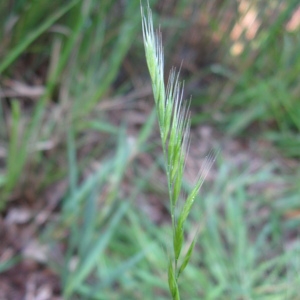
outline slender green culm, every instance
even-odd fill
[[[176,209],[181,192],[186,155],[188,151],[190,126],[190,116],[189,109],[190,101],[183,101],[183,85],[179,80],[179,72],[172,68],[166,88],[164,82],[164,59],[161,35],[159,31],[154,33],[152,13],[148,2],[145,15],[142,5],[141,8],[143,36],[146,59],[151,79],[161,138],[168,183],[171,216],[172,220],[173,244],[173,249],[172,254],[169,260],[168,275],[169,288],[173,299],[180,299],[178,284],[178,278],[189,262],[195,243],[197,234],[185,254],[181,256],[184,240],[184,224],[191,210],[194,200],[197,195],[206,176],[214,160],[212,155],[208,156],[194,186],[179,212]]]

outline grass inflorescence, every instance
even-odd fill
[[[190,127],[190,116],[189,107],[190,101],[183,101],[183,85],[179,80],[179,73],[174,69],[171,70],[166,87],[164,83],[164,58],[161,34],[160,32],[154,32],[151,10],[148,3],[146,16],[143,9],[141,7],[143,35],[146,59],[151,79],[160,132],[164,157],[165,167],[167,176],[173,237],[173,254],[169,261],[168,274],[169,286],[173,299],[180,299],[178,287],[178,278],[189,262],[196,240],[197,235],[195,236],[186,253],[181,256],[184,240],[184,225],[192,208],[194,201],[213,162],[213,156],[209,156],[202,169],[191,192],[188,195],[180,211],[176,210],[181,194],[186,156],[188,152]]]
[[[47,290],[48,298],[81,299],[126,299],[165,300],[174,297],[184,299],[245,299],[294,300],[299,298],[300,274],[299,204],[300,110],[299,92],[300,48],[299,1],[226,0],[221,1],[150,1],[154,22],[159,17],[164,36],[165,54],[177,67],[171,71],[169,82],[165,80],[164,59],[160,32],[156,33],[152,23],[150,10],[144,10],[144,31],[156,104],[156,108],[143,98],[151,92],[139,81],[148,70],[141,68],[144,57],[141,26],[139,1],[108,0],[34,1],[0,1],[0,15],[3,25],[0,29],[0,230],[0,283],[11,290],[1,289],[2,299],[16,299],[19,292],[22,298],[39,297]],[[194,200],[211,163],[209,158],[200,171],[201,176],[194,175],[196,185],[193,190],[183,179],[185,163],[190,176],[199,161],[198,157],[214,146],[223,147],[215,170],[210,172],[210,189],[201,188],[201,201]],[[169,189],[156,179],[160,176],[161,156],[156,154],[157,145],[156,118],[160,124]],[[166,222],[163,198],[167,198],[169,190],[173,224]],[[183,85],[180,81],[178,67],[184,75],[184,89],[193,93],[193,102],[182,99]],[[47,260],[41,262],[25,254],[31,245]],[[189,142],[189,132],[201,139]],[[202,236],[195,247],[197,229]],[[170,247],[166,258],[166,236]],[[45,283],[37,286],[34,277]],[[190,130],[190,104],[193,111]],[[166,278],[169,269],[170,289]],[[26,273],[22,282],[17,278]],[[51,275],[42,279],[39,274]]]

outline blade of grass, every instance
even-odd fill
[[[64,289],[64,296],[67,298],[71,296],[75,292],[77,288],[86,278],[92,270],[94,268],[95,264],[99,257],[103,252],[105,248],[108,244],[121,219],[129,208],[129,203],[126,202],[121,204],[119,208],[109,222],[105,231],[94,244],[90,246],[89,252],[86,257],[77,267],[69,278]]]
[[[17,58],[20,54],[22,54],[27,47],[33,42],[44,32],[59,19],[65,14],[73,7],[77,4],[79,0],[74,0],[64,5],[56,12],[52,15],[41,25],[36,29],[26,36],[23,41],[19,43],[16,47],[9,52],[6,57],[2,63],[0,63],[0,74],[6,70]]]

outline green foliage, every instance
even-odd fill
[[[181,266],[178,270],[178,261],[183,246],[184,234],[184,225],[191,211],[193,203],[210,168],[213,160],[210,156],[194,187],[187,197],[183,207],[179,213],[178,221],[175,217],[176,208],[181,192],[186,154],[188,149],[188,143],[190,126],[189,111],[189,103],[183,101],[183,91],[180,83],[178,79],[179,75],[172,69],[166,89],[164,83],[164,57],[160,33],[154,34],[152,14],[148,3],[147,12],[147,16],[144,15],[143,8],[141,8],[143,32],[146,60],[151,78],[162,144],[164,155],[168,184],[173,233],[173,241],[174,261],[170,260],[168,270],[169,286],[173,299],[180,299],[177,281],[180,274],[186,266],[194,249],[195,237],[184,259]]]
[[[0,74],[8,68],[25,50],[51,26],[59,19],[71,9],[79,1],[77,0],[76,1],[72,1],[63,6],[59,9],[52,15],[36,28],[31,30],[29,33],[21,32],[21,34],[18,30],[16,34],[22,36],[23,38],[21,42],[19,41],[17,45],[11,50],[6,54],[6,56],[0,65]],[[45,4],[42,0],[40,3],[37,2],[34,4],[38,4],[45,9]],[[33,6],[34,11],[37,13],[38,7],[34,5]],[[32,10],[29,10],[29,14],[32,13]],[[23,30],[26,28],[21,28],[19,29]],[[35,17],[33,16],[25,16],[28,17]],[[27,27],[33,27],[32,25]],[[23,22],[19,20],[20,23]],[[46,11],[43,12],[46,13]]]
[[[83,120],[93,112],[97,104],[107,92],[117,76],[122,62],[130,47],[138,29],[139,16],[135,13],[139,8],[139,2],[131,1],[124,11],[119,10],[119,18],[109,13],[121,4],[116,1],[102,1],[100,6],[99,1],[92,0],[86,1],[67,1],[62,6],[60,1],[32,1],[17,1],[10,5],[1,4],[5,30],[1,31],[3,43],[0,53],[1,60],[0,71],[2,78],[10,78],[17,67],[19,61],[23,62],[25,55],[34,55],[36,63],[24,70],[24,77],[30,80],[41,67],[47,75],[44,79],[44,92],[31,107],[30,118],[21,112],[19,119],[12,115],[12,131],[6,134],[9,146],[8,151],[10,159],[3,177],[0,182],[0,187],[6,193],[1,200],[1,209],[5,208],[8,196],[21,180],[24,171],[29,163],[33,166],[37,165],[39,161],[37,148],[37,143],[56,139],[59,143],[63,135],[69,135],[67,127],[73,122],[77,125],[72,129],[75,135],[82,133],[86,128],[82,129]],[[10,151],[18,138],[18,155]],[[49,183],[52,176],[45,168],[43,175]],[[54,117],[56,113],[52,106],[63,107],[58,116]],[[17,128],[18,123],[23,124]],[[49,171],[55,166],[50,166]],[[4,124],[4,119],[0,120]],[[98,113],[95,119],[99,117]]]
[[[0,208],[2,221],[15,205],[27,206],[21,190],[28,189],[36,198],[38,208],[44,204],[44,192],[56,193],[53,183],[68,183],[68,188],[61,195],[45,226],[40,226],[38,236],[51,248],[47,263],[60,278],[61,290],[65,299],[171,299],[220,299],[298,299],[300,282],[299,209],[299,182],[298,159],[286,159],[270,153],[268,146],[262,148],[267,154],[258,153],[264,161],[257,168],[257,157],[249,156],[249,161],[237,166],[233,162],[235,154],[218,155],[218,166],[212,173],[211,188],[198,193],[213,160],[210,154],[192,187],[184,180],[184,166],[189,145],[190,102],[183,100],[183,86],[175,69],[171,70],[168,82],[164,81],[164,60],[160,33],[156,34],[150,21],[152,14],[148,9],[143,20],[146,56],[153,87],[155,107],[144,123],[128,127],[114,120],[115,116],[125,116],[128,108],[122,95],[143,85],[143,76],[129,68],[142,65],[142,42],[137,36],[140,32],[139,1],[97,0],[39,1],[0,1],[0,15],[3,25],[0,29],[0,98]],[[299,158],[299,36],[299,29],[289,33],[285,28],[299,1],[194,1],[151,2],[155,22],[159,18],[165,38],[165,54],[174,63],[184,55],[183,71],[187,79],[185,86],[194,99],[191,105],[193,125],[205,120],[214,128],[221,124],[223,134],[246,137],[251,147],[257,137],[263,142],[267,138],[287,156]],[[196,38],[209,28],[208,40],[205,34],[196,56],[202,60],[202,52],[220,51],[219,60],[189,67],[193,57],[183,42],[190,32],[181,40],[180,33],[194,25],[193,20],[201,22]],[[234,41],[229,33],[253,9],[261,24],[252,40],[247,38],[245,28],[238,41]],[[44,87],[44,93],[36,99],[19,96],[5,97],[6,90],[15,81]],[[24,258],[22,254],[4,260],[8,252],[1,258],[0,274],[17,267]],[[160,157],[154,127],[157,117],[164,154]],[[123,110],[105,112],[101,104],[114,104],[115,96]],[[229,51],[235,42],[241,42],[244,48],[239,56]],[[169,197],[172,222],[170,227],[163,205]],[[160,179],[162,160],[166,168],[168,189]],[[248,11],[239,11],[238,4],[249,3]],[[193,106],[200,98],[201,110]],[[35,227],[35,217],[28,225]],[[210,38],[219,42],[210,44]],[[183,43],[183,51],[177,49]],[[106,103],[99,104],[105,97]]]
[[[300,61],[298,56],[300,39],[299,28],[292,32],[287,29],[287,24],[299,6],[299,1],[274,1],[273,5],[265,5],[260,1],[252,1],[246,10],[237,10],[234,15],[234,19],[239,19],[245,22],[244,29],[237,40],[228,39],[225,34],[222,42],[227,52],[224,56],[222,64],[211,68],[212,72],[222,76],[225,83],[219,88],[213,89],[212,94],[219,104],[222,115],[219,119],[225,126],[227,132],[232,135],[242,135],[245,130],[257,127],[264,129],[263,135],[281,149],[286,156],[299,157],[299,123],[300,117],[299,84]],[[252,27],[244,21],[252,14],[254,18],[253,27],[258,26],[256,33],[250,38],[246,36]],[[242,47],[241,53],[235,54],[229,51],[236,43]],[[233,22],[226,30],[232,33],[236,28],[236,22]],[[231,3],[225,0],[223,9],[230,10]],[[217,26],[216,32],[222,32],[221,24]]]
[[[103,260],[106,256],[106,252],[110,250],[117,241],[114,237],[123,226],[125,216],[132,209],[130,206],[136,194],[145,183],[146,179],[144,177],[141,183],[137,184],[136,189],[131,198],[119,200],[119,195],[116,190],[124,176],[124,172],[132,154],[130,151],[123,131],[119,131],[119,143],[117,147],[117,151],[113,158],[109,160],[97,171],[89,176],[82,184],[78,185],[76,178],[77,178],[78,167],[75,157],[76,150],[74,137],[71,133],[68,138],[69,160],[69,173],[70,188],[69,195],[65,200],[62,214],[58,223],[47,233],[53,235],[60,227],[69,231],[69,235],[66,254],[63,259],[64,264],[54,266],[60,274],[63,287],[63,294],[66,299],[70,299],[75,295],[85,298],[102,299],[106,292],[115,282],[119,282],[131,269],[143,259],[149,249],[148,245],[141,250],[137,248],[132,249],[134,253],[124,259],[120,262],[104,272],[102,271],[103,265]],[[100,207],[97,198],[102,189],[109,187],[110,192]],[[147,121],[142,131],[141,138],[147,138],[148,134],[146,128],[150,125]],[[131,239],[129,231],[128,236],[122,237],[122,239]],[[93,278],[94,285],[88,282]],[[126,255],[133,252],[129,250]],[[110,297],[108,294],[104,297]],[[151,118],[149,120],[151,124]]]

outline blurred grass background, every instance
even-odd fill
[[[60,286],[50,295],[69,299],[169,299],[166,273],[170,227],[168,214],[166,181],[163,174],[159,139],[141,36],[140,1],[83,0],[63,1],[9,0],[0,2],[1,31],[0,64],[0,200],[2,243],[0,250],[0,277],[13,280],[13,270],[26,260],[33,260],[55,274]],[[186,191],[194,177],[193,168],[198,168],[210,149],[221,148],[215,165],[202,191],[188,226],[192,237],[200,222],[200,238],[191,262],[186,270],[180,284],[182,299],[299,299],[300,257],[299,233],[300,213],[299,159],[300,153],[300,10],[299,1],[277,0],[273,1],[223,0],[203,1],[167,0],[150,2],[156,26],[161,26],[167,68],[181,66],[181,78],[185,80],[186,99],[192,95],[191,159],[187,161]],[[30,258],[24,249],[33,240],[39,243]],[[7,239],[8,235],[20,240],[20,245]],[[30,228],[30,234],[21,232],[20,227]],[[46,257],[36,257],[44,251]]]

